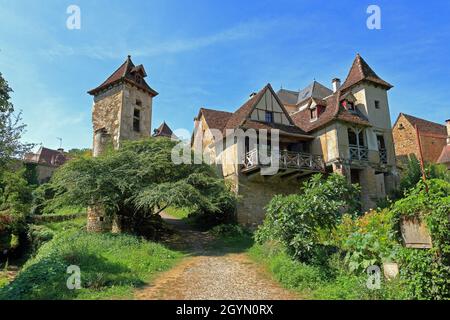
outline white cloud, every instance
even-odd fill
[[[41,51],[42,55],[53,57],[66,56],[85,56],[98,59],[111,59],[121,58],[129,52],[134,56],[144,57],[148,57],[166,54],[174,54],[189,51],[196,50],[218,44],[260,37],[265,35],[273,28],[287,21],[273,19],[268,21],[255,20],[240,24],[214,34],[194,38],[180,39],[175,39],[163,42],[156,43],[142,44],[137,48],[123,48],[100,46],[96,45],[92,46],[70,46],[58,44],[45,51]]]

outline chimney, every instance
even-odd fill
[[[447,144],[450,145],[450,119],[448,119],[446,120],[447,136]]]
[[[332,86],[334,94],[336,92],[337,92],[341,85],[341,80],[338,78],[334,78],[332,81]]]
[[[249,96],[249,99],[253,98],[257,93],[256,92],[252,92]]]
[[[62,148],[58,148],[57,151],[60,151],[58,152],[63,153],[64,151],[64,149]]]

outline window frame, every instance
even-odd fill
[[[136,132],[141,132],[141,110],[137,108],[134,108],[133,117],[133,131]],[[139,115],[136,115],[136,111],[137,113]]]
[[[265,111],[265,122],[268,123],[274,123],[274,113],[271,111]]]

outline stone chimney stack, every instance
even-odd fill
[[[341,80],[338,78],[334,78],[332,81],[332,88],[334,93],[338,91],[341,85]]]
[[[446,120],[447,136],[447,144],[450,145],[450,119],[448,119]]]

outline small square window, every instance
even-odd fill
[[[266,111],[265,116],[265,122],[269,123],[273,123],[273,112]]]
[[[380,109],[380,101],[376,100],[375,99],[374,104],[376,109]]]

